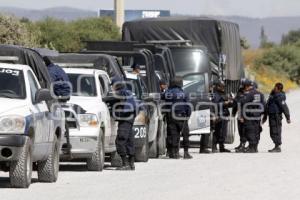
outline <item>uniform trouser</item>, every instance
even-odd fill
[[[216,144],[224,144],[226,139],[228,127],[228,120],[221,119],[220,121],[216,122],[215,127],[214,135],[213,139],[213,143]]]
[[[243,126],[244,128],[244,133],[246,138],[250,145],[257,145],[259,142],[260,138],[261,128],[260,121],[254,120],[248,120],[250,121],[245,121]]]
[[[271,138],[275,145],[281,145],[282,143],[282,116],[280,115],[269,115],[269,119],[270,133]]]
[[[117,152],[121,157],[130,156],[134,156],[135,154],[134,139],[134,135],[132,130],[133,124],[132,122],[123,121],[119,121],[118,124],[117,136],[116,140],[116,144]]]
[[[240,139],[241,144],[242,143],[246,143],[247,141],[247,139],[244,132],[244,124],[238,120],[237,125],[238,123],[238,131]]]
[[[172,148],[178,148],[179,146],[180,138],[180,134],[182,134],[183,138],[183,146],[184,150],[188,150],[189,146],[189,132],[188,121],[186,120],[182,120],[168,119],[167,124],[167,146],[169,149]]]

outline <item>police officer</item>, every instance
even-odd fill
[[[254,83],[250,80],[246,80],[244,83],[244,97],[241,101],[242,107],[242,116],[241,121],[243,124],[244,129],[243,130],[248,142],[249,142],[249,146],[245,152],[248,153],[257,153],[258,151],[258,146],[260,138],[260,134],[262,130],[261,127],[261,119],[264,112],[265,106],[265,104],[264,95],[256,89],[254,87]]]
[[[51,62],[51,60],[47,57],[43,57],[45,63],[47,67],[51,80],[51,81],[53,84],[53,91],[56,96],[61,98],[59,100],[62,102],[67,102],[69,99],[71,92],[71,88],[69,83],[69,79],[68,76],[62,68],[55,64]]]
[[[70,82],[68,76],[62,68],[55,64],[46,56],[43,59],[47,67],[50,77],[51,81],[53,85],[52,86],[53,91],[52,91],[57,98],[58,96],[58,100],[61,104],[65,104],[70,98],[71,92]],[[62,150],[71,156],[71,152],[72,146],[70,142],[69,129],[69,128],[67,123],[65,123],[66,129],[65,135],[66,139],[66,144],[62,144]]]
[[[228,101],[226,101],[225,94],[225,84],[221,81],[216,81],[214,84],[214,89],[212,101],[215,105],[214,114],[215,114],[214,127],[213,141],[212,152],[214,153],[218,152],[217,144],[218,145],[219,143],[219,152],[222,153],[227,153],[231,152],[230,150],[226,149],[224,145],[227,134],[228,128],[228,117],[230,116],[229,107],[232,103]]]
[[[141,70],[140,67],[140,65],[136,63],[133,63],[131,67],[133,71],[131,72],[134,74],[135,74],[139,75]]]
[[[244,129],[241,116],[241,101],[244,97],[244,88],[243,81],[241,81],[241,86],[238,91],[236,96],[234,99],[232,115],[235,117],[237,115],[238,115],[237,119],[238,131],[240,139],[240,144],[235,149],[237,153],[242,153],[244,152],[246,148],[245,148],[247,140],[246,135],[245,137]]]
[[[127,90],[125,82],[121,79],[115,76],[112,80],[113,89],[116,100],[117,101],[113,102],[112,109],[113,116],[118,122],[118,126],[116,142],[117,152],[122,158],[122,166],[116,169],[119,170],[135,170],[134,160],[135,158],[134,135],[132,129],[136,114],[137,105],[130,90]]]
[[[282,114],[284,114],[288,123],[291,123],[289,109],[286,103],[286,96],[283,90],[284,88],[283,84],[281,83],[276,83],[273,90],[272,91],[267,102],[267,108],[264,117],[263,122],[265,123],[267,119],[269,116],[270,135],[275,145],[275,147],[271,150],[268,151],[272,153],[281,152],[282,136]]]
[[[183,84],[183,81],[181,77],[175,77],[171,82],[169,87],[163,96],[163,100],[165,100],[169,110],[167,116],[167,142],[168,154],[170,158],[176,159],[180,158],[179,152],[180,134],[181,133],[183,137],[184,159],[190,159],[193,157],[189,153],[189,134],[188,119],[191,114],[191,108],[189,104],[187,95],[184,92],[182,88]]]

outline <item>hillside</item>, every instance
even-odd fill
[[[235,16],[212,16],[215,18],[232,21],[240,25],[241,35],[244,37],[246,37],[253,48],[257,48],[259,45],[259,41],[261,25],[265,27],[266,34],[268,35],[270,41],[274,42],[279,43],[283,34],[293,29],[300,29],[300,16],[296,17],[280,17],[264,18],[260,19],[256,18],[251,18]],[[33,10],[23,9],[11,7],[0,7],[0,13],[12,14],[20,18],[25,17],[30,19],[34,21],[42,19],[49,16],[54,18],[63,19],[67,21],[74,20],[80,18],[93,17],[97,16],[97,12],[93,11],[76,9],[67,7],[60,7],[52,8],[41,10]]]

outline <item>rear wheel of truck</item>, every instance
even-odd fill
[[[114,152],[110,154],[111,163],[111,167],[121,167],[122,165],[122,160],[120,156],[117,152]]]
[[[38,170],[37,168],[38,176],[38,180],[41,182],[50,182],[48,183],[56,182],[58,178],[59,168],[59,159],[60,147],[60,143],[56,135],[54,135],[53,145],[51,154],[48,156],[47,160],[37,162]]]
[[[148,137],[148,133],[145,140],[145,141],[142,147],[138,148],[136,148],[135,157],[135,161],[138,162],[148,162],[149,158],[149,148]]]
[[[27,188],[29,187],[31,183],[32,173],[32,158],[31,139],[27,138],[21,154],[18,160],[16,161],[11,162],[10,167],[10,171],[9,173],[11,186],[15,188]]]
[[[92,157],[87,159],[87,167],[89,171],[103,171],[104,167],[105,157],[104,148],[103,131],[101,131],[99,135],[97,149],[93,154]]]

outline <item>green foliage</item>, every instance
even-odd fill
[[[110,18],[89,18],[68,22],[51,18],[47,18],[41,21],[33,22],[26,18],[18,19],[14,17],[4,16],[0,16],[0,44],[10,44],[21,45],[31,47],[43,47],[57,50],[63,52],[73,52],[80,51],[84,46],[84,41],[91,40],[116,40],[120,39],[120,35],[119,30]]]
[[[300,29],[298,30],[294,30],[290,31],[287,35],[283,35],[281,43],[283,44],[281,45],[292,45],[296,43],[298,43],[299,45],[300,39]]]
[[[30,47],[37,46],[38,44],[36,38],[36,33],[32,33],[29,27],[31,27],[26,24],[21,22],[21,21],[14,17],[10,16],[4,16],[0,15],[0,43],[3,44],[21,45]]]
[[[106,18],[92,18],[77,20],[78,21],[67,22],[60,20],[48,18],[44,20],[36,23],[36,27],[41,31],[41,37],[40,44],[45,47],[49,48],[53,48],[59,51],[64,52],[75,52],[81,50],[84,46],[84,41],[91,40],[115,40],[120,38],[119,30],[113,23],[110,19]]]
[[[240,43],[241,41],[241,44],[242,48],[246,50],[250,48],[251,47],[248,41],[245,37],[242,37]]]
[[[300,84],[300,48],[296,46],[287,45],[285,46],[275,47],[264,52],[262,56],[256,60],[255,64],[256,68],[259,68],[263,66],[268,66],[275,70],[279,73],[285,73],[289,76],[291,80],[295,81]]]

